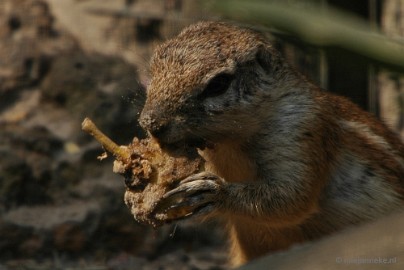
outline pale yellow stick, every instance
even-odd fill
[[[117,159],[126,160],[130,159],[130,155],[129,151],[125,148],[120,146],[115,143],[102,132],[98,129],[96,125],[88,118],[85,118],[82,123],[82,130],[83,130],[93,136],[104,148],[107,151],[114,155]]]

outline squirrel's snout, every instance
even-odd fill
[[[143,129],[147,131],[148,130],[150,125],[151,125],[152,119],[148,113],[144,113],[146,112],[143,110],[138,120],[140,125]]]
[[[163,140],[168,132],[169,128],[169,126],[168,124],[165,124],[161,125],[157,125],[153,126],[148,130],[152,136],[158,139],[159,140]]]
[[[139,119],[139,121],[140,125],[154,137],[159,140],[164,139],[164,137],[167,133],[169,129],[169,123],[166,121],[159,121],[149,113],[143,112],[142,113]]]

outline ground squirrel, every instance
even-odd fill
[[[264,37],[255,31],[219,22],[200,22],[185,29],[176,37],[159,46],[151,60],[151,80],[147,90],[147,99],[140,118],[141,125],[168,148],[185,143],[199,148],[206,161],[206,172],[194,175],[180,182],[178,187],[167,193],[165,197],[179,196],[184,198],[184,202],[174,207],[191,206],[204,215],[218,214],[227,220],[231,243],[230,257],[234,265],[238,265],[269,252],[285,249],[296,243],[319,238],[351,225],[379,217],[402,207],[404,203],[404,146],[398,137],[381,122],[346,99],[322,90],[308,81],[285,62],[280,55]]]

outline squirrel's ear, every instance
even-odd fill
[[[272,66],[273,54],[271,49],[270,48],[270,47],[263,45],[262,45],[258,47],[256,54],[256,60],[259,65],[267,72],[269,72],[270,71]]]

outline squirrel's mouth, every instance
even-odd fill
[[[185,149],[195,149],[197,148],[203,150],[206,148],[213,148],[213,143],[201,138],[188,138],[186,139],[174,142],[166,143],[163,141],[159,141],[160,146],[163,150],[168,152],[171,153],[175,153],[177,154]]]

